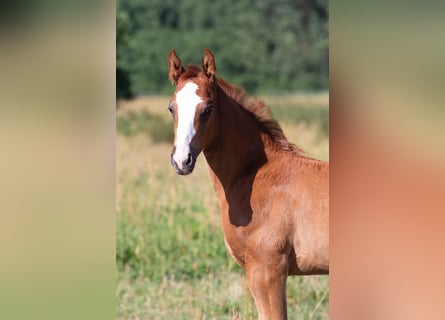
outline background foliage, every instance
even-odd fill
[[[327,0],[227,0],[223,1],[171,0],[119,0],[117,10],[117,96],[127,98],[135,94],[160,93],[171,92],[171,87],[167,79],[167,67],[166,58],[169,50],[174,47],[185,64],[192,63],[199,65],[203,48],[207,47],[215,52],[219,75],[228,78],[232,82],[245,87],[247,91],[273,93],[287,91],[323,89],[328,88],[328,21]]]

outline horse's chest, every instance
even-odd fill
[[[224,239],[226,247],[230,254],[233,258],[240,266],[244,268],[245,263],[246,243],[246,239],[243,230],[227,230],[229,229],[233,229],[229,227],[224,229]]]
[[[251,194],[245,192],[245,188],[243,183],[239,183],[232,187],[233,189],[227,194],[222,186],[217,184],[215,189],[219,198],[222,218],[222,224],[225,244],[227,249],[233,258],[240,266],[244,268],[246,256],[246,246],[248,237],[251,233],[254,227],[253,218],[253,209],[250,204]]]

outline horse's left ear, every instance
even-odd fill
[[[174,49],[171,49],[168,56],[169,75],[169,79],[172,83],[177,84],[177,82],[181,74],[185,71],[182,65],[181,61],[177,55]]]
[[[215,81],[216,75],[216,67],[215,60],[213,54],[209,49],[205,48],[204,50],[204,54],[202,60],[202,69],[211,82]]]

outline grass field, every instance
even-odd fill
[[[171,167],[169,158],[173,140],[172,121],[167,111],[168,97],[146,97],[120,103],[117,115],[117,166],[116,170],[117,212],[116,224],[117,302],[116,319],[232,319],[233,309],[244,319],[256,319],[256,309],[248,291],[243,271],[228,254],[224,245],[218,205],[208,174],[204,157],[199,156],[193,175],[187,176],[178,176]],[[305,150],[308,155],[328,161],[328,94],[313,95],[293,95],[264,98],[280,122],[289,140]],[[328,276],[312,276],[308,277],[290,277],[287,283],[289,319],[328,319]]]

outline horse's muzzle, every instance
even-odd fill
[[[193,170],[196,162],[196,156],[194,156],[192,152],[190,152],[185,160],[181,161],[183,162],[179,164],[174,160],[173,154],[174,156],[174,153],[171,154],[171,163],[177,174],[182,175],[186,175],[191,174]]]

